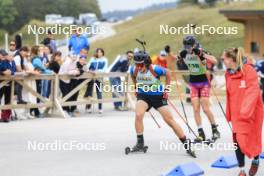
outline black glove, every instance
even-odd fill
[[[180,53],[180,57],[183,58],[185,58],[187,54],[187,51],[186,50],[182,50]]]
[[[192,52],[196,55],[201,56],[202,52],[201,50],[197,48],[193,48]]]
[[[202,49],[194,48],[193,48],[192,52],[196,55],[200,57],[201,61],[202,60],[206,59],[204,57],[204,53]]]

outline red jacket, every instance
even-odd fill
[[[165,58],[161,58],[161,56],[158,56],[157,58],[156,65],[158,65],[164,68],[167,68],[167,62]]]
[[[247,155],[250,158],[254,157],[260,154],[262,150],[262,135],[263,113],[263,104],[261,96],[261,92],[259,87],[257,74],[254,68],[249,64],[245,64],[243,67],[243,71],[238,71],[237,73],[233,74],[226,72],[226,85],[227,93],[226,114],[227,120],[232,123],[233,133],[236,133],[236,139],[243,153]]]

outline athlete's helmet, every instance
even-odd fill
[[[137,64],[144,63],[146,59],[147,60],[149,57],[148,53],[147,53],[143,51],[137,51],[139,52],[135,52],[134,55],[134,60],[135,64]]]
[[[196,38],[192,35],[189,35],[185,36],[183,40],[183,44],[185,49],[189,49],[193,47],[197,42]]]

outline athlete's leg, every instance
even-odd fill
[[[187,139],[182,129],[173,118],[173,117],[169,109],[168,105],[165,105],[158,108],[157,109],[158,111],[162,116],[165,122],[172,128],[174,132],[183,144],[183,146],[189,155],[190,155],[195,158],[196,158],[195,152],[192,149],[192,145],[190,139]]]
[[[195,120],[196,124],[198,127],[198,128],[202,126],[202,121],[200,113],[200,101],[199,97],[192,97],[192,104]]]
[[[136,102],[135,113],[136,116],[135,121],[135,125],[136,133],[139,134],[143,134],[144,129],[143,122],[144,115],[148,108],[148,104],[144,101],[143,100],[139,100]]]
[[[210,111],[210,106],[209,97],[201,97],[201,102],[202,108],[207,117],[211,124],[216,124],[214,116],[211,110]]]
[[[173,118],[172,114],[169,109],[169,106],[167,105],[165,106],[163,106],[157,109],[159,113],[160,113],[164,120],[173,130],[178,137],[178,138],[182,139],[185,138],[185,135],[182,129]]]
[[[220,138],[220,132],[218,131],[214,116],[211,110],[210,109],[210,104],[209,99],[210,91],[209,91],[210,89],[208,85],[205,85],[201,90],[201,102],[203,110],[211,124],[212,130],[212,139],[215,140],[219,138]]]
[[[132,148],[135,150],[137,150],[144,147],[144,138],[143,134],[144,128],[143,121],[144,115],[148,108],[148,104],[144,101],[142,100],[138,100],[136,104],[135,111],[136,115],[135,122],[135,127],[137,135],[137,144]]]

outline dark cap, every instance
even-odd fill
[[[0,55],[5,56],[9,55],[8,54],[4,49],[0,49]]]

